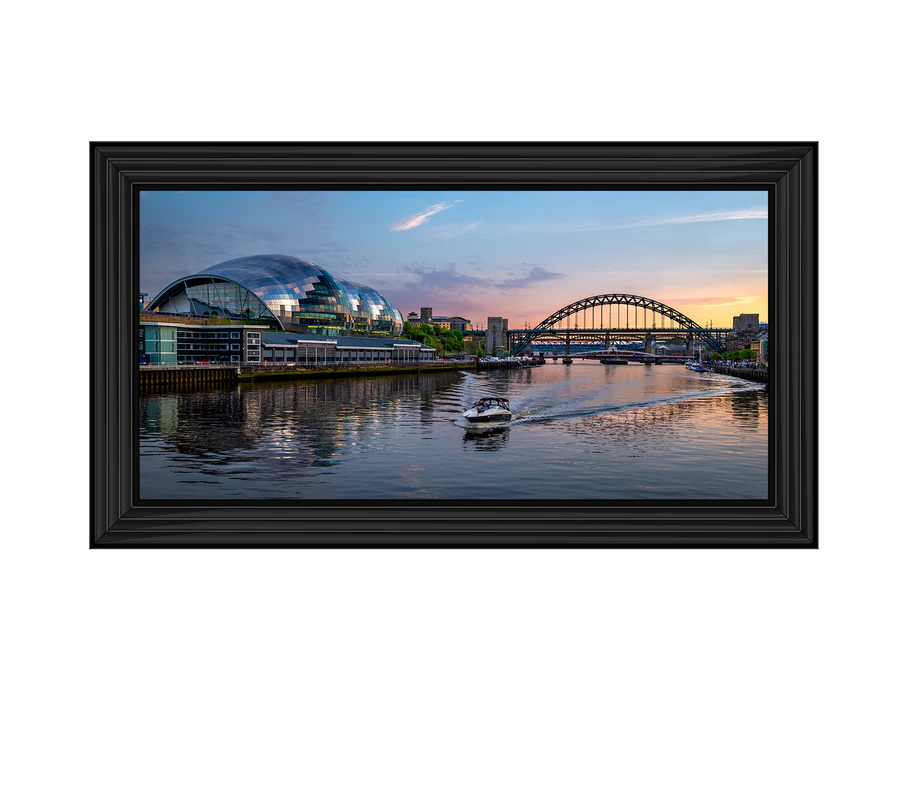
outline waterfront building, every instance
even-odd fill
[[[766,362],[768,361],[768,330],[760,332],[750,343],[750,348],[754,355],[754,357],[757,361]]]
[[[451,330],[468,331],[474,330],[471,321],[471,320],[458,316],[453,316],[448,318]]]
[[[410,340],[398,339],[348,337],[324,338],[318,335],[309,335],[274,332],[265,332],[263,336],[263,363],[329,364],[336,363],[340,364],[365,363],[372,364],[385,363],[430,362],[434,361],[435,348]]]
[[[472,330],[472,325],[470,320],[457,316],[447,316],[433,315],[430,324],[433,328],[438,328],[463,331]],[[419,325],[422,325],[420,320]]]
[[[262,334],[269,327],[261,325],[209,325],[163,322],[140,322],[139,327],[139,359],[141,364],[162,365],[205,363],[260,363]]]
[[[339,278],[309,261],[283,255],[259,255],[230,260],[210,267],[198,273],[180,278],[163,289],[148,305],[148,309],[162,314],[225,318],[244,322],[261,323],[287,331],[335,336],[340,335],[393,336],[401,333],[403,321],[400,312],[375,289]]]
[[[274,332],[264,325],[208,325],[161,322],[141,322],[139,326],[139,355],[141,364],[164,365],[209,363],[232,364],[261,364],[282,362],[296,364],[433,362],[435,353],[434,348],[410,340],[353,336],[325,337],[321,335]]]
[[[452,330],[468,331],[472,331],[472,324],[470,320],[459,316],[448,316],[434,315],[431,307],[422,307],[421,314],[413,311],[408,313],[406,322],[410,323],[414,327],[426,324],[430,325],[434,328],[440,328]]]
[[[743,333],[729,335],[725,340],[725,348],[726,352],[733,352],[743,350],[750,347],[751,335]]]

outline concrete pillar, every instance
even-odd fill
[[[565,354],[567,357],[570,356],[570,334],[567,330],[565,338]]]
[[[645,336],[645,347],[644,349],[645,353],[652,353],[652,335],[648,332]]]
[[[693,333],[688,331],[686,341],[686,355],[693,356]]]

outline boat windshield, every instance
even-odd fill
[[[475,402],[474,407],[491,408],[502,407],[500,408],[509,409],[508,400],[502,398],[492,397],[485,397]]]

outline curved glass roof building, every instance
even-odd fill
[[[329,335],[365,334],[396,335],[402,331],[402,314],[373,288],[340,279],[309,261],[283,255],[257,255],[226,261],[171,283],[154,298],[147,307],[150,311],[208,317],[215,316],[248,322],[274,320],[281,329]]]

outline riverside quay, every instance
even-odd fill
[[[272,331],[265,325],[197,325],[185,323],[141,321],[139,329],[139,356],[141,365],[216,364],[261,364],[282,363],[303,366],[362,363],[383,364],[434,362],[435,349],[412,340],[351,336],[329,336]]]

